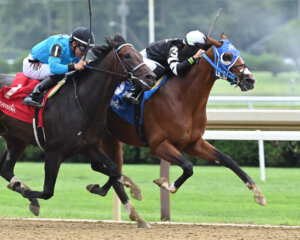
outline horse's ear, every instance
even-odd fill
[[[223,45],[223,42],[219,41],[209,37],[206,37],[208,41],[216,47],[219,48]]]
[[[223,33],[222,33],[220,37],[221,39],[228,40],[227,36]]]

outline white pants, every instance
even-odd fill
[[[24,75],[28,77],[33,79],[42,80],[51,75],[50,71],[49,64],[37,63],[30,63],[29,60],[34,60],[30,53],[29,56],[24,59],[23,62],[23,71]]]
[[[143,59],[146,64],[150,69],[152,71],[154,71],[157,67],[158,66],[162,67],[163,68],[164,68],[161,64],[151,59],[148,59],[146,49],[144,49],[140,52],[143,57]]]

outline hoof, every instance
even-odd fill
[[[142,201],[142,193],[140,188],[128,177],[124,175],[122,177],[122,184],[125,186],[130,188],[130,193],[132,197],[133,198],[140,201],[141,199]]]
[[[100,186],[99,184],[91,184],[87,186],[86,185],[86,189],[90,192],[96,194],[97,194],[104,197],[105,196],[107,195],[107,191],[103,190]]]
[[[7,188],[13,191],[14,191],[15,188],[22,185],[21,184],[20,182],[10,182],[7,186]]]
[[[255,192],[254,197],[254,198],[257,204],[259,204],[263,206],[266,206],[266,200],[264,196],[260,191],[257,195]]]
[[[133,188],[133,187],[131,188],[130,193],[132,197],[133,198],[140,201],[142,200],[142,194],[140,188],[136,186],[138,188]]]
[[[146,223],[148,222],[142,221],[138,223],[138,228],[151,228],[150,224]]]
[[[96,188],[100,188],[100,185],[96,184],[89,184],[91,185],[87,185],[86,188],[89,192],[93,193],[93,190]]]
[[[36,206],[32,204],[29,205],[29,209],[35,216],[39,216],[40,208],[39,206]]]
[[[169,184],[167,179],[165,178],[162,178],[158,179],[152,181],[160,187],[164,189],[169,190]]]
[[[251,184],[247,184],[248,188],[254,192],[254,199],[257,204],[264,206],[266,206],[266,200],[264,196],[256,184],[250,185]]]

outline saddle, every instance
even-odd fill
[[[123,119],[131,124],[134,124],[136,128],[138,136],[144,145],[147,146],[148,144],[144,134],[143,126],[142,121],[143,123],[143,111],[145,102],[152,96],[167,79],[167,76],[162,76],[156,83],[154,87],[150,91],[145,91],[141,97],[140,104],[133,104],[130,102],[124,100],[123,97],[124,92],[131,88],[133,86],[128,82],[123,82],[118,85],[116,89],[113,97],[110,104],[111,109]]]
[[[7,115],[11,117],[30,124],[33,124],[34,128],[34,133],[36,137],[38,144],[41,148],[44,142],[43,123],[43,114],[44,108],[40,109],[36,109],[33,107],[23,104],[23,100],[33,89],[39,82],[39,81],[35,79],[31,79],[27,77],[22,73],[17,73],[15,78],[12,83],[10,87],[4,86],[0,91],[0,111]],[[53,96],[64,83],[65,83],[66,79],[64,79],[46,93],[45,92],[44,105],[45,106],[47,99]],[[36,136],[40,135],[40,137]]]

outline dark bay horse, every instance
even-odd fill
[[[175,193],[186,180],[193,175],[193,164],[183,156],[181,150],[191,156],[198,157],[217,164],[223,165],[231,170],[245,183],[248,188],[254,192],[254,198],[257,203],[262,205],[266,205],[266,200],[254,181],[243,171],[231,157],[221,152],[202,138],[205,131],[207,119],[206,112],[206,108],[208,97],[217,77],[225,79],[239,87],[243,92],[254,88],[255,80],[253,75],[244,63],[240,54],[229,41],[223,33],[220,41],[208,38],[211,45],[199,62],[184,76],[171,76],[150,99],[145,102],[143,117],[143,123],[145,135],[150,149],[151,154],[177,165],[183,169],[183,174],[173,183],[169,184],[166,179],[158,179],[153,181],[162,188],[169,190],[171,193]],[[114,161],[121,167],[123,163],[121,142],[135,146],[143,146],[134,125],[131,124],[122,119],[110,108],[107,115],[107,126],[110,133],[105,136],[100,144],[104,150],[110,157]],[[111,185],[110,180],[102,187],[102,195],[105,195]]]
[[[32,125],[12,118],[0,112],[0,135],[6,140],[7,148],[0,161],[0,175],[9,182],[8,188],[19,193],[31,201],[30,209],[35,215],[39,215],[39,207],[38,198],[48,199],[53,196],[56,179],[61,163],[66,159],[74,155],[82,155],[91,161],[91,166],[93,170],[106,174],[112,178],[113,186],[132,220],[137,221],[140,227],[148,227],[148,225],[138,214],[129,200],[122,184],[128,182],[128,178],[120,173],[118,166],[112,161],[107,156],[101,149],[98,143],[104,132],[106,119],[105,114],[117,85],[122,81],[128,80],[145,89],[149,89],[154,85],[155,75],[144,63],[141,55],[131,44],[127,44],[119,34],[112,39],[106,39],[107,45],[97,47],[92,50],[96,59],[90,63],[90,69],[86,69],[69,76],[67,81],[54,97],[48,100],[43,115],[43,122],[46,141],[45,146],[45,175],[43,191],[33,191],[14,175],[14,167],[17,160],[28,144],[37,145],[34,135]],[[12,81],[12,77],[1,75],[1,86],[6,85]]]

